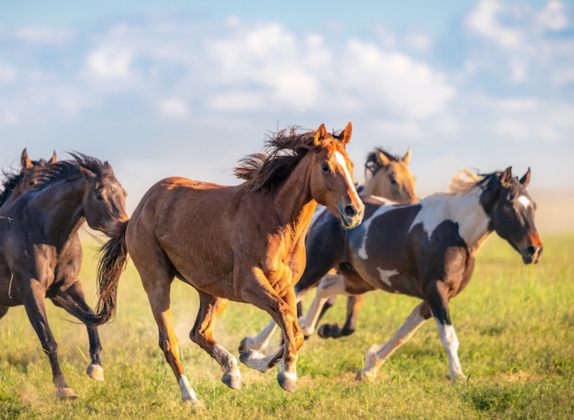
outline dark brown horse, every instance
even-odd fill
[[[415,191],[415,179],[408,167],[412,153],[410,148],[401,159],[380,148],[376,148],[366,156],[365,168],[365,184],[359,188],[359,192],[362,197],[384,197],[397,203],[408,204],[417,202],[418,198]],[[323,263],[323,255],[327,255],[341,248],[340,224],[324,209],[319,209],[316,213],[310,226],[306,241],[306,259],[309,263],[305,268],[303,275],[295,287],[298,303],[298,315],[302,316],[302,297],[308,290],[317,286],[323,276],[329,272],[336,274],[335,265],[331,266]],[[323,337],[338,337],[351,335],[355,330],[359,310],[364,299],[362,295],[352,295],[347,297],[347,314],[344,326],[340,329],[337,325],[327,326],[320,331]],[[278,325],[271,321],[258,335],[245,338],[242,342],[242,348],[257,351],[264,351],[268,346],[270,340]],[[321,316],[334,304],[334,298],[324,304]],[[304,335],[310,335],[304,331]]]
[[[542,245],[534,221],[536,206],[526,190],[530,180],[530,170],[520,179],[513,177],[509,169],[480,176],[468,171],[452,179],[450,194],[435,194],[413,205],[368,204],[364,221],[360,227],[351,231],[338,231],[346,246],[328,257],[338,265],[340,275],[328,276],[322,280],[302,327],[308,334],[314,330],[323,303],[336,294],[357,295],[373,290],[381,290],[417,297],[423,300],[411,313],[404,324],[384,346],[372,346],[367,353],[365,368],[359,374],[359,378],[371,379],[375,376],[378,368],[394,351],[408,340],[425,320],[434,317],[449,360],[450,376],[453,381],[464,377],[458,356],[458,340],[450,318],[448,303],[465,288],[472,276],[476,254],[484,241],[493,231],[506,240],[522,257],[525,264],[537,263],[542,251]]]
[[[63,307],[70,311],[75,312],[74,305],[86,311],[91,311],[85,300],[79,277],[83,255],[79,233],[77,231],[67,245],[59,254],[55,272],[59,273],[59,277],[63,279],[64,289],[69,291],[71,299],[65,302],[58,298],[52,301],[57,305]],[[54,151],[49,160],[31,160],[28,156],[27,150],[24,149],[21,156],[21,169],[15,173],[4,172],[5,179],[4,188],[0,196],[0,207],[14,200],[26,191],[35,189],[41,180],[44,168],[57,162],[57,156]],[[98,381],[104,381],[104,371],[102,366],[101,355],[102,350],[97,327],[88,324],[87,329],[90,347],[89,351],[91,360],[86,372],[89,377]],[[0,318],[8,311],[8,307],[0,307]]]
[[[12,188],[12,194],[6,197],[6,202],[0,209],[0,313],[5,314],[9,306],[24,305],[31,322],[51,363],[54,383],[59,398],[75,398],[76,394],[66,383],[58,362],[57,345],[48,326],[43,299],[49,297],[54,303],[85,322],[95,322],[94,314],[85,301],[77,275],[80,269],[82,253],[77,231],[86,219],[92,228],[111,234],[118,223],[127,218],[124,210],[125,194],[108,164],[80,154],[73,154],[74,160],[45,164],[22,161],[21,181],[25,177],[33,181],[19,194],[17,188]],[[101,368],[99,339],[95,327],[89,326],[91,362],[87,373],[94,379],[103,380],[103,372]]]
[[[352,128],[350,122],[339,136],[330,135],[322,124],[317,131],[300,134],[290,131],[279,132],[267,142],[267,154],[252,155],[243,160],[234,173],[246,182],[236,186],[224,186],[181,178],[168,178],[157,183],[144,196],[129,222],[125,223],[120,234],[106,244],[99,275],[101,297],[99,314],[103,323],[114,313],[119,276],[129,253],[140,275],[159,329],[159,344],[178,381],[183,399],[198,403],[197,398],[186,377],[179,357],[177,339],[173,330],[170,309],[170,286],[176,276],[195,288],[199,293],[200,307],[190,338],[218,362],[223,370],[222,382],[234,389],[240,388],[240,374],[235,357],[220,345],[213,336],[214,321],[230,300],[252,304],[269,313],[281,327],[285,345],[269,358],[260,359],[248,352],[242,353],[240,359],[246,365],[263,371],[273,367],[282,357],[283,363],[278,375],[278,383],[290,392],[295,388],[297,351],[304,340],[297,322],[293,284],[298,280],[305,266],[305,235],[318,201],[325,206],[349,229],[358,225],[362,218],[364,207],[355,190],[352,175],[352,164],[345,150],[346,144],[350,141]]]

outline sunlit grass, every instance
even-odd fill
[[[378,292],[368,295],[360,316],[357,332],[351,337],[326,341],[314,336],[303,346],[298,363],[299,383],[295,394],[286,394],[276,383],[274,370],[264,375],[242,367],[243,389],[233,392],[219,382],[221,372],[217,364],[187,338],[197,311],[197,296],[191,287],[175,281],[172,291],[174,316],[188,378],[207,407],[204,417],[256,418],[261,417],[317,418],[332,417],[570,417],[574,417],[574,308],[572,297],[574,293],[574,236],[546,237],[544,257],[538,266],[523,266],[519,256],[501,240],[492,238],[481,252],[474,277],[467,289],[452,302],[452,316],[460,341],[460,360],[469,379],[465,384],[451,385],[447,379],[447,361],[434,324],[430,321],[382,367],[376,381],[371,384],[359,384],[354,381],[354,371],[362,366],[364,353],[371,344],[385,342],[417,303],[415,299]],[[84,374],[88,349],[87,335],[84,326],[69,322],[70,316],[49,303],[49,320],[59,344],[60,359],[68,382],[81,397],[76,401],[63,403],[56,400],[49,365],[22,307],[11,309],[0,322],[0,417],[51,417],[62,418],[189,417],[191,408],[181,403],[178,386],[159,349],[156,328],[143,289],[132,265],[121,280],[118,313],[114,321],[100,329],[104,352],[105,383],[95,383]],[[216,335],[222,344],[236,354],[241,338],[256,332],[269,320],[265,314],[247,305],[231,304],[217,324]],[[87,295],[94,301],[95,243],[89,242],[85,247],[86,253],[82,276]],[[344,309],[342,298],[325,318],[326,322],[342,321]]]

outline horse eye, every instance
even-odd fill
[[[328,162],[324,161],[321,164],[321,168],[323,172],[327,172],[326,173],[330,171],[330,168]]]
[[[396,185],[397,185],[397,182],[395,178],[393,177],[391,177],[390,180],[391,184]]]
[[[114,193],[118,190],[113,186],[111,186],[110,189],[111,192]]]

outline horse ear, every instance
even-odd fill
[[[529,166],[525,174],[520,178],[520,182],[524,187],[528,187],[529,184],[531,179],[531,169]]]
[[[320,146],[323,142],[323,141],[327,136],[327,132],[326,128],[324,124],[321,124],[319,128],[317,130],[315,134],[314,141],[314,145],[316,146]]]
[[[32,165],[32,163],[27,153],[27,149],[25,148],[24,148],[21,155],[21,168],[24,169],[30,168]]]
[[[376,152],[377,160],[381,166],[384,166],[389,164],[390,162],[390,160],[384,152],[380,151]]]
[[[57,155],[55,151],[56,150],[54,150],[49,161],[48,160],[48,164],[55,164],[57,161]]]
[[[412,149],[409,147],[407,151],[403,157],[402,160],[402,162],[408,165],[409,164],[412,153]]]
[[[504,170],[500,176],[500,181],[502,186],[505,187],[510,185],[512,178],[512,167],[510,166]]]
[[[352,135],[352,123],[350,122],[349,121],[345,128],[341,134],[340,138],[343,143],[345,145],[349,143],[351,139]]]

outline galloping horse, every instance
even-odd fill
[[[379,197],[385,197],[395,202],[407,204],[417,202],[418,198],[415,192],[415,179],[408,167],[412,153],[410,148],[402,158],[394,156],[381,148],[376,148],[367,155],[365,166],[365,184],[359,188],[360,195],[366,198],[374,196]],[[336,219],[331,218],[328,212],[323,209],[317,211],[309,229],[306,241],[306,259],[308,263],[301,278],[295,287],[298,301],[298,316],[302,316],[302,297],[309,289],[318,285],[322,277],[330,272],[336,273],[334,269],[336,265],[328,266],[321,262],[322,254],[338,249],[342,244],[339,233],[340,227]],[[337,337],[350,335],[354,332],[359,309],[364,299],[362,295],[348,295],[346,321],[342,329],[334,325],[330,328],[324,328],[320,331],[321,337]],[[247,337],[241,342],[240,350],[262,351],[266,349],[273,334],[277,328],[277,324],[272,321],[257,335],[252,337]],[[333,298],[323,305],[322,314],[335,303]],[[328,219],[328,223],[323,222]]]
[[[453,381],[464,377],[458,356],[458,340],[450,318],[448,303],[465,288],[472,276],[476,254],[484,240],[494,231],[520,253],[525,264],[537,263],[542,251],[542,244],[537,232],[534,221],[536,206],[526,190],[531,178],[530,168],[520,180],[511,174],[511,168],[481,176],[466,170],[451,181],[449,194],[437,194],[426,198],[415,205],[367,204],[365,219],[360,227],[352,231],[339,233],[345,246],[328,258],[337,263],[340,275],[328,276],[322,280],[302,327],[308,334],[313,331],[323,303],[336,294],[359,294],[378,289],[420,298],[424,301],[416,306],[403,325],[384,346],[373,346],[367,351],[365,369],[358,374],[358,379],[373,379],[380,365],[408,340],[425,320],[434,317],[449,360],[450,376]]]
[[[0,195],[0,207],[14,200],[26,191],[33,190],[42,179],[43,169],[48,165],[53,165],[58,161],[55,151],[49,160],[30,160],[27,153],[27,149],[24,149],[21,155],[21,167],[19,171],[14,173],[4,172],[6,178],[3,191]],[[59,252],[58,259],[55,270],[66,285],[71,284],[72,295],[80,307],[86,310],[91,311],[85,300],[81,284],[78,279],[82,263],[83,255],[79,233],[75,232],[68,242],[67,246]],[[87,329],[89,340],[90,363],[87,368],[86,372],[89,377],[98,381],[104,381],[104,371],[102,366],[101,355],[102,349],[97,328],[87,323]],[[0,318],[8,311],[8,307],[0,307]],[[54,304],[61,306],[57,299]]]
[[[156,184],[146,193],[129,221],[124,223],[120,233],[106,244],[100,264],[100,298],[98,315],[103,323],[114,314],[119,277],[129,254],[138,270],[159,330],[159,344],[178,381],[183,400],[199,403],[185,375],[178,352],[177,338],[173,330],[170,309],[170,286],[175,276],[193,286],[199,293],[200,307],[190,338],[220,364],[223,370],[222,382],[233,389],[240,388],[240,374],[235,357],[220,345],[213,336],[213,323],[230,300],[252,304],[268,312],[281,327],[284,339],[284,347],[266,359],[255,359],[246,351],[239,359],[248,366],[264,371],[272,367],[282,358],[283,363],[278,375],[278,383],[289,392],[295,388],[297,351],[304,341],[297,322],[293,284],[298,280],[305,266],[305,235],[318,201],[339,218],[345,229],[356,227],[362,219],[364,207],[355,190],[352,175],[352,164],[344,148],[351,138],[352,127],[350,123],[338,136],[328,134],[323,124],[317,131],[300,134],[285,129],[267,141],[268,153],[248,156],[235,170],[236,175],[246,182],[236,186],[224,186],[177,177],[164,179]]]
[[[55,156],[49,164],[36,164],[23,160],[23,167],[20,178],[27,176],[33,183],[26,185],[27,191],[22,190],[20,196],[7,196],[7,201],[0,209],[0,316],[4,315],[11,306],[24,305],[30,321],[40,340],[44,351],[48,354],[58,397],[64,399],[76,398],[75,392],[67,385],[60,368],[57,356],[57,344],[49,328],[43,300],[48,297],[56,304],[86,323],[96,322],[93,312],[85,302],[80,282],[77,277],[81,262],[81,249],[77,232],[85,220],[89,226],[111,235],[120,221],[127,219],[124,209],[125,193],[114,175],[110,165],[81,154],[73,154],[74,161],[55,162]],[[103,380],[99,354],[100,348],[96,328],[89,326],[91,362],[87,373],[94,379]],[[9,189],[15,194],[13,186]]]

